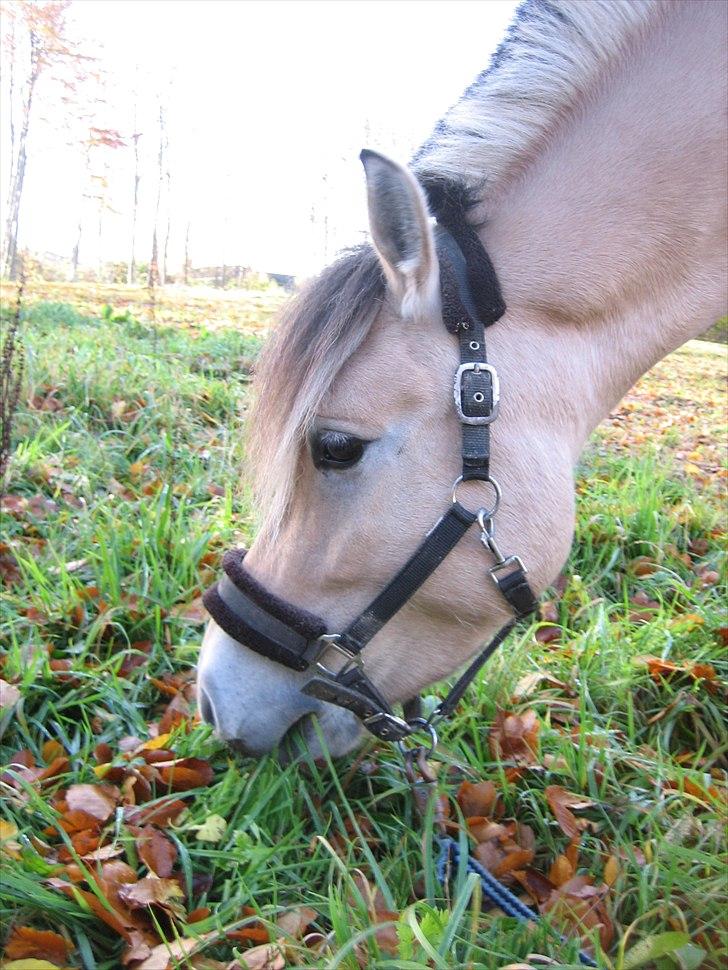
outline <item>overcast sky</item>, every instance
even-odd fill
[[[74,0],[71,35],[84,35],[110,76],[106,124],[128,136],[133,130],[135,103],[143,153],[139,238],[139,258],[148,257],[155,186],[154,169],[159,137],[155,123],[160,98],[167,107],[172,183],[172,262],[180,260],[184,227],[189,219],[193,264],[240,263],[271,271],[306,274],[320,267],[339,247],[358,241],[366,225],[362,172],[356,155],[365,144],[405,161],[441,115],[484,66],[502,36],[516,5],[510,0],[266,0]],[[37,117],[21,220],[21,244],[37,250],[69,255],[73,245],[81,192],[80,152],[59,129]],[[110,157],[111,211],[103,226],[102,258],[125,259],[128,251],[133,165],[131,149],[120,149]],[[82,261],[93,265],[99,255],[91,212],[86,212]]]

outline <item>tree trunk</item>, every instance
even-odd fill
[[[77,280],[83,225],[83,215],[84,201],[88,187],[88,183],[90,170],[91,150],[91,142],[89,138],[87,142],[84,157],[84,162],[81,191],[81,196],[79,202],[79,214],[76,239],[72,255],[72,268],[71,279],[73,283]]]
[[[160,136],[158,158],[158,177],[157,192],[153,227],[152,250],[149,267],[147,285],[152,288],[159,283],[159,275],[158,226],[163,180],[164,142],[164,112],[160,103],[159,117],[160,127]]]
[[[4,247],[4,275],[14,281],[17,276],[17,260],[19,217],[27,158],[26,147],[35,86],[40,73],[40,40],[31,33],[30,41],[31,47],[31,67],[28,84],[28,94],[23,109],[23,119],[18,142],[17,162],[14,171],[9,196],[8,214]]]
[[[189,249],[190,229],[191,225],[189,220],[186,225],[184,249],[183,281],[185,285],[189,285],[190,261]]]
[[[138,141],[141,134],[135,130],[132,137],[134,145],[134,169],[133,192],[132,218],[130,247],[130,251],[127,272],[127,283],[130,285],[135,282],[135,252],[136,232],[139,192],[140,177],[139,170],[139,156]],[[137,122],[136,106],[135,104],[134,117],[134,127],[136,130]]]

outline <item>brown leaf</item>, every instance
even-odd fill
[[[595,887],[588,876],[575,876],[560,887],[554,889],[550,897],[539,907],[542,913],[550,915],[550,920],[568,936],[576,936],[580,938],[583,946],[587,951],[591,948],[590,937],[594,930],[598,930],[602,950],[608,950],[614,937],[614,928],[604,901],[609,891],[607,886]]]
[[[0,678],[0,708],[9,708],[17,704],[21,697],[21,691],[15,686]]]
[[[66,800],[69,809],[81,811],[102,822],[106,821],[113,813],[120,798],[120,793],[118,789],[108,785],[76,784],[70,786],[66,794]]]
[[[79,894],[96,916],[121,936],[128,940],[130,930],[135,926],[128,914],[115,908],[109,904],[109,908],[103,905],[94,893],[82,889],[57,877],[53,877],[46,880],[47,885],[57,889],[73,899],[75,894]]]
[[[209,785],[213,779],[213,771],[208,762],[197,758],[186,758],[175,762],[171,765],[166,766],[160,765],[158,766],[163,784],[169,787],[174,791],[184,791]]]
[[[604,882],[606,885],[611,887],[615,882],[619,875],[620,868],[618,860],[616,856],[610,855],[605,864],[604,871]]]
[[[138,807],[129,805],[124,811],[125,820],[130,824],[153,824],[158,827],[164,827],[177,818],[187,807],[183,800],[167,798],[154,803]]]
[[[6,942],[4,955],[6,959],[11,960],[33,959],[42,960],[61,966],[67,963],[68,957],[74,946],[58,933],[48,930],[40,930],[27,926],[14,926]]]
[[[571,879],[575,874],[575,870],[569,859],[565,855],[561,854],[556,858],[549,871],[548,878],[556,887],[563,885]]]
[[[278,916],[276,920],[276,924],[282,933],[287,936],[297,939],[301,939],[305,934],[308,928],[318,915],[317,911],[309,907],[301,906],[287,911]]]
[[[118,891],[119,898],[133,910],[153,905],[179,916],[183,915],[180,904],[184,894],[179,884],[175,879],[161,878],[154,876],[148,876],[133,883],[120,885]]]
[[[585,826],[582,820],[578,820],[570,809],[588,808],[594,803],[589,799],[577,794],[568,792],[560,786],[553,785],[546,787],[544,793],[547,801],[559,825],[564,833],[572,839],[578,839],[582,830]]]
[[[545,902],[551,895],[552,891],[556,888],[544,875],[533,869],[529,868],[523,871],[515,871],[513,874],[514,878],[518,881],[529,894],[534,901],[538,903]]]
[[[286,963],[281,946],[277,943],[270,943],[260,946],[256,946],[242,954],[236,961],[241,970],[284,970]]]
[[[494,760],[499,761],[513,760],[520,764],[532,765],[537,763],[538,738],[540,727],[536,714],[533,710],[527,710],[523,714],[509,713],[499,709],[489,733],[488,739],[489,749]]]
[[[627,565],[627,571],[633,575],[640,577],[652,575],[660,569],[659,565],[653,558],[646,556],[640,556],[630,561]]]
[[[143,827],[136,840],[136,846],[140,857],[147,867],[155,874],[160,877],[170,877],[177,855],[177,849],[173,842],[157,829],[150,827]]]
[[[468,818],[476,816],[491,816],[497,801],[497,791],[492,781],[484,781],[477,783],[472,783],[468,781],[463,781],[456,794],[456,798],[461,809],[464,817]]]
[[[207,622],[208,616],[207,612],[203,604],[201,594],[186,604],[180,604],[172,608],[170,615],[194,624],[202,624]]]
[[[184,962],[184,958],[190,956],[206,942],[218,935],[214,932],[205,934],[193,939],[188,938],[178,939],[172,942],[160,944],[154,947],[144,961],[136,966],[133,970],[177,970]]]

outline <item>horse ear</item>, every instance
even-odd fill
[[[417,181],[409,170],[378,153],[364,149],[360,155],[366,174],[370,228],[373,241],[389,283],[400,303],[403,316],[412,316],[427,309],[436,297],[439,274],[433,230],[424,194]]]

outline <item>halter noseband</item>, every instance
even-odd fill
[[[443,321],[447,329],[458,337],[461,361],[454,378],[455,407],[462,429],[462,472],[453,485],[452,503],[404,565],[377,596],[342,632],[330,633],[324,620],[283,600],[262,586],[244,567],[244,550],[228,551],[223,560],[224,577],[204,595],[204,604],[214,620],[230,637],[258,653],[297,671],[314,670],[312,678],[301,688],[305,694],[352,711],[370,732],[382,740],[398,741],[425,728],[434,736],[432,723],[451,713],[478,671],[519,620],[537,609],[537,600],[527,580],[525,567],[517,556],[503,556],[495,540],[494,521],[501,495],[499,484],[490,477],[490,425],[498,415],[499,387],[496,369],[486,361],[485,329],[504,315],[505,307],[494,268],[475,231],[468,224],[461,209],[435,204],[439,220],[436,237],[440,271]],[[365,674],[361,652],[382,627],[401,609],[476,522],[482,542],[496,560],[488,572],[515,615],[474,660],[428,719],[398,717]],[[459,483],[475,479],[491,485],[494,495],[492,506],[471,512],[456,500]],[[323,662],[329,652],[339,653],[346,661],[339,671],[330,670]]]

